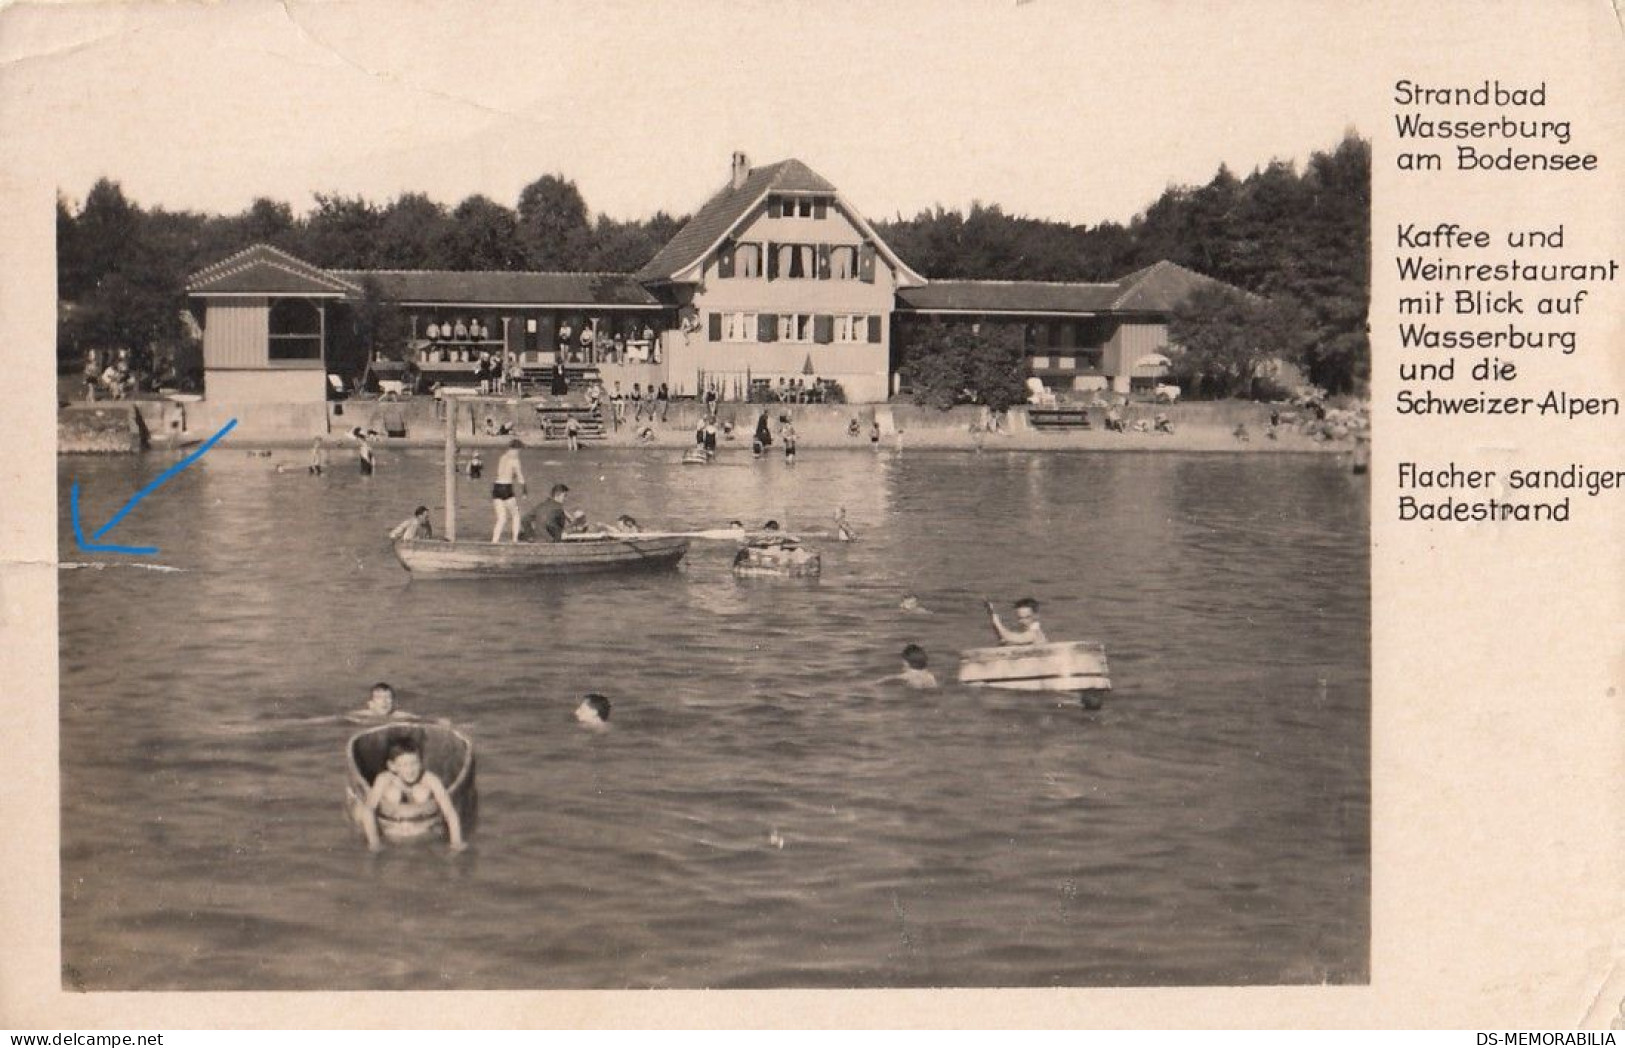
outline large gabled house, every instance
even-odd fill
[[[205,390],[209,399],[236,402],[321,400],[329,371],[353,378],[370,367],[381,373],[400,365],[373,359],[357,341],[352,311],[368,295],[399,304],[406,315],[405,351],[439,382],[473,382],[480,355],[503,359],[510,371],[541,372],[560,364],[597,369],[606,382],[665,384],[677,395],[694,395],[713,385],[727,398],[743,397],[755,385],[819,379],[838,383],[851,402],[875,402],[888,397],[912,330],[925,321],[1020,326],[1031,375],[1052,389],[1125,391],[1165,373],[1168,315],[1188,293],[1211,280],[1165,260],[1110,283],[929,280],[909,267],[836,187],[796,158],[754,169],[736,152],[726,182],[640,271],[632,274],[325,270],[267,245],[255,245],[193,275],[187,287],[204,330]]]

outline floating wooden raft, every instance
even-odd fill
[[[1094,642],[1058,642],[1035,645],[1016,645],[971,649],[961,652],[958,679],[963,684],[1016,690],[1069,692],[1111,690],[1105,646]]]
[[[441,778],[457,812],[465,840],[473,833],[477,817],[477,798],[474,751],[470,739],[448,726],[408,723],[394,723],[368,729],[353,736],[347,744],[348,774],[346,809],[352,821],[361,826],[361,811],[374,778],[386,767],[389,748],[397,740],[415,741],[425,769]],[[433,813],[414,818],[392,818],[377,812],[377,821],[381,836],[389,842],[408,842],[446,834],[444,821],[437,808]]]
[[[629,535],[622,537],[598,537],[549,542],[491,543],[487,542],[428,540],[400,540],[393,545],[397,557],[407,570],[419,576],[449,577],[522,578],[667,568],[675,566],[687,552],[690,540],[680,537],[644,537]]]

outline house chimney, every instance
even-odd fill
[[[732,154],[731,177],[731,189],[738,190],[743,187],[749,174],[749,166],[747,157],[744,152],[737,151]]]

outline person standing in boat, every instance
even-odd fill
[[[1039,620],[1039,604],[1034,598],[1024,597],[1014,603],[1014,615],[1016,624],[1014,628],[1008,627],[1001,621],[990,601],[983,601],[991,621],[1002,645],[1032,645],[1048,643]]]
[[[496,478],[491,492],[496,519],[491,542],[495,544],[500,541],[505,522],[511,519],[512,542],[520,542],[521,522],[515,487],[522,493],[528,493],[519,454],[522,443],[519,439],[512,439],[507,450],[499,459]]]
[[[423,759],[416,743],[404,738],[391,743],[385,769],[376,776],[362,805],[360,819],[370,851],[377,852],[383,847],[377,819],[380,813],[389,818],[404,819],[422,818],[438,811],[446,826],[450,850],[455,853],[466,849],[459,816],[440,777],[423,766]]]
[[[569,489],[566,485],[560,483],[553,485],[548,499],[525,516],[520,531],[520,538],[524,541],[562,541],[564,535],[570,526],[570,519],[564,505]]]

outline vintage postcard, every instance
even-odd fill
[[[12,949],[0,961],[0,1027],[623,1026],[1583,1027],[1622,1025],[1622,435],[1625,358],[1625,33],[1609,3],[992,2],[402,5],[248,0],[222,5],[15,3],[0,13],[5,359],[14,382],[0,526],[0,631],[12,765],[2,799]]]

